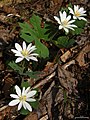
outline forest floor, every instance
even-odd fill
[[[90,118],[90,30],[90,5],[89,0],[69,0],[71,1],[65,0],[31,0],[32,1],[26,0],[0,0],[0,120],[80,120],[89,120]],[[35,70],[39,70],[41,73],[39,74],[38,81],[37,79],[32,82],[33,80],[28,77],[27,79],[32,86],[34,88],[38,88],[40,96],[39,97],[39,105],[37,109],[32,112],[28,115],[22,115],[18,112],[16,107],[9,107],[8,104],[12,87],[16,84],[20,84],[20,76],[12,70],[7,67],[7,62],[11,60],[12,60],[12,54],[11,49],[13,45],[14,47],[14,43],[20,41],[20,28],[18,24],[18,22],[29,22],[30,17],[31,17],[33,12],[38,15],[44,20],[53,22],[54,21],[53,16],[57,14],[60,8],[63,6],[65,7],[70,1],[73,5],[76,4],[83,6],[87,12],[87,18],[88,22],[86,25],[82,34],[78,36],[76,36],[76,43],[71,47],[67,49],[66,48],[60,49],[53,45],[51,46],[48,45],[48,43],[44,43],[45,45],[49,46],[51,58],[43,61],[43,60],[39,61],[38,65],[39,67],[38,69],[36,68]],[[58,58],[60,59],[57,63],[53,54],[56,54],[57,52]],[[62,61],[62,63],[59,62]]]

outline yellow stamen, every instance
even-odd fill
[[[75,12],[75,16],[79,17],[80,16],[80,12],[78,10]]]
[[[67,26],[68,25],[68,21],[66,20],[63,21],[63,26]]]
[[[26,101],[26,95],[22,96],[20,96],[19,100],[22,101]]]
[[[24,57],[28,56],[29,52],[25,49],[26,50],[22,50],[22,52],[21,52]]]

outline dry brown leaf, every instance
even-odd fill
[[[88,45],[85,45],[78,55],[76,59],[76,60],[79,64],[81,66],[85,66],[86,65],[85,56],[86,54],[90,52],[90,43],[86,44]]]
[[[48,90],[45,92],[43,98],[42,96],[42,100],[45,100],[46,101],[46,105],[45,105],[47,108],[47,110],[50,120],[54,119],[52,117],[52,111],[51,113],[52,109],[52,101],[53,103],[52,94],[52,88],[54,87],[55,83],[55,81],[53,81],[50,86]]]
[[[41,118],[38,120],[48,120],[48,115],[46,115]]]
[[[0,62],[0,70],[3,71],[4,69],[4,65],[1,59]]]
[[[70,58],[71,54],[71,52],[69,50],[66,52],[60,57],[63,62],[67,62],[65,61]]]
[[[4,91],[4,94],[6,98],[7,98],[10,93],[10,89],[11,87],[15,82],[13,79],[11,74],[9,73],[4,77],[3,81],[4,79],[4,87],[3,85],[2,91]]]
[[[24,120],[38,120],[38,116],[37,113],[33,112],[32,112],[27,116],[26,116]]]
[[[62,66],[58,65],[58,77],[61,84],[67,91],[68,89],[69,94],[73,92],[77,92],[76,91],[75,87],[77,86],[77,80],[74,78],[73,73],[70,72],[63,67],[65,66]]]
[[[59,4],[62,5],[63,0],[51,0],[53,1],[55,5]]]
[[[0,39],[7,43],[9,43],[7,42],[12,40],[10,39],[12,39],[16,36],[12,33],[9,32],[11,31],[7,29],[4,29],[0,30]]]
[[[4,107],[0,108],[0,120],[5,120],[6,116],[9,120],[14,120],[17,116],[16,106],[12,107],[9,107],[8,105],[6,106],[2,106]]]

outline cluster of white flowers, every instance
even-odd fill
[[[21,92],[21,90],[16,84],[15,89],[17,94],[10,94],[11,97],[15,99],[13,100],[9,103],[9,106],[14,106],[18,104],[18,110],[19,110],[23,107],[26,111],[26,109],[30,111],[32,111],[32,107],[31,107],[30,103],[27,102],[34,102],[37,100],[33,98],[32,97],[38,92],[35,90],[30,90],[30,87],[28,87],[25,91],[25,87],[24,86]]]
[[[78,5],[74,5],[74,11],[72,8],[68,7],[68,8],[70,11],[70,12],[73,16],[73,20],[71,20],[71,15],[67,16],[67,14],[64,10],[64,12],[59,11],[61,12],[59,12],[60,18],[56,16],[54,16],[55,20],[57,21],[59,25],[59,29],[64,29],[66,33],[67,32],[68,34],[69,30],[69,29],[74,30],[74,28],[78,27],[77,26],[71,23],[74,23],[76,19],[87,21],[87,20],[83,17],[87,15],[85,14],[86,12],[82,6],[80,9]]]
[[[75,20],[77,19],[87,21],[87,20],[83,17],[87,15],[85,14],[86,12],[82,6],[80,9],[78,5],[74,5],[74,11],[72,8],[68,7],[68,8],[70,12],[73,16],[73,20],[72,21],[71,15],[67,15],[67,13],[65,11],[61,12],[61,11],[59,12],[60,18],[56,16],[54,16],[55,20],[57,21],[59,25],[59,29],[64,29],[66,33],[67,32],[68,34],[69,30],[69,29],[74,30],[74,28],[78,27],[75,25],[74,24]],[[15,99],[13,100],[9,103],[9,106],[13,106],[18,105],[18,110],[19,110],[23,107],[26,111],[26,109],[30,111],[32,111],[32,106],[31,108],[30,102],[34,102],[37,101],[33,98],[32,97],[38,92],[35,90],[31,90],[30,87],[26,88],[26,90],[24,86],[21,92],[21,90],[16,84],[15,89],[17,94],[10,94],[11,97]],[[26,59],[28,61],[32,60],[34,61],[38,61],[37,58],[38,54],[36,53],[34,53],[32,52],[36,50],[36,46],[32,45],[32,43],[30,43],[27,47],[25,41],[23,41],[22,46],[17,43],[15,43],[15,48],[17,49],[11,49],[11,50],[15,55],[16,56],[18,57],[15,62],[18,63],[22,61],[24,59]]]
[[[9,106],[14,106],[18,104],[18,110],[19,110],[23,107],[26,111],[26,109],[30,111],[32,111],[32,107],[31,106],[28,102],[33,102],[37,101],[33,98],[30,97],[32,97],[38,92],[35,90],[30,90],[30,87],[28,87],[25,91],[25,87],[24,86],[21,92],[21,90],[16,84],[15,89],[17,94],[10,94],[11,97],[15,99],[13,100],[9,103]],[[24,59],[26,59],[28,61],[33,60],[34,61],[38,61],[37,58],[38,54],[37,53],[33,53],[34,50],[36,50],[36,46],[32,45],[32,43],[30,43],[27,47],[25,41],[24,42],[23,40],[22,47],[17,43],[15,43],[15,48],[17,49],[11,49],[12,52],[16,54],[14,55],[18,57],[15,62],[18,63],[22,61]]]

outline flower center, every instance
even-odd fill
[[[78,17],[80,16],[80,12],[78,10],[75,12],[75,16]]]
[[[20,99],[19,97],[20,101],[26,101],[26,95],[22,95],[24,96],[20,96]]]
[[[23,52],[21,52],[24,57],[28,56],[29,52],[25,49],[23,50],[21,51]]]
[[[68,25],[68,21],[66,20],[63,21],[63,26],[67,26]]]

